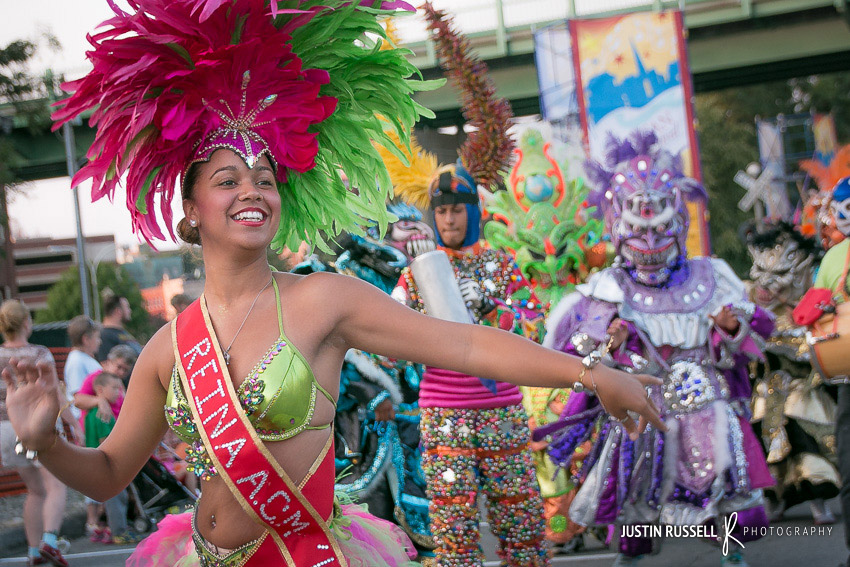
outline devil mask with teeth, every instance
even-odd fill
[[[746,233],[748,247],[753,263],[750,273],[752,284],[751,295],[754,301],[762,307],[778,313],[780,309],[789,309],[798,303],[800,299],[811,284],[813,268],[823,254],[815,238],[804,237],[792,224],[783,221],[764,225],[759,230],[749,229]]]
[[[386,243],[404,253],[409,260],[422,253],[435,250],[436,246],[434,232],[432,228],[424,222],[422,213],[418,209],[398,200],[388,205],[388,210],[398,218],[397,222],[392,223],[385,239]]]
[[[605,163],[591,162],[587,165],[588,176],[597,187],[589,199],[603,215],[620,263],[637,282],[651,286],[662,286],[668,283],[685,261],[689,216],[686,206],[687,199],[705,196],[704,190],[695,179],[686,177],[682,171],[680,160],[657,146],[655,134],[638,132],[627,140],[609,139]]]

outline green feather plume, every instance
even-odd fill
[[[331,81],[322,87],[320,95],[337,97],[338,107],[329,118],[314,127],[320,148],[314,169],[302,174],[291,173],[285,183],[279,183],[282,205],[282,223],[271,245],[277,251],[286,246],[296,250],[303,239],[329,252],[325,237],[334,239],[342,230],[362,235],[366,226],[377,225],[382,235],[394,218],[386,209],[386,202],[393,194],[392,183],[383,161],[373,141],[407,162],[385,129],[394,132],[405,147],[409,147],[412,127],[422,117],[434,117],[433,113],[412,99],[413,92],[438,89],[445,81],[423,81],[419,72],[405,57],[411,52],[405,49],[380,47],[387,34],[378,21],[398,12],[339,0],[297,1],[278,2],[278,8],[307,10],[321,6],[326,7],[309,22],[292,31],[293,51],[302,59],[304,67],[327,70]],[[283,14],[276,17],[275,25],[282,26],[296,15]],[[348,179],[349,189],[343,180],[342,171]]]

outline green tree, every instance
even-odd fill
[[[49,125],[49,110],[45,96],[46,92],[42,81],[28,73],[28,65],[37,49],[37,44],[27,40],[16,40],[0,48],[0,267],[7,273],[14,270],[8,243],[12,240],[8,219],[7,204],[8,194],[18,180],[15,172],[22,162],[22,158],[9,136],[15,127],[26,127],[30,132],[45,131]],[[51,48],[59,48],[59,42],[49,34],[45,34],[44,39]],[[9,285],[14,289],[14,282],[7,281],[0,272],[0,288]],[[0,289],[0,298],[4,295]]]
[[[750,162],[759,159],[754,124],[750,121],[732,119],[733,112],[728,107],[723,93],[709,93],[696,97],[696,111],[698,118],[699,145],[704,184],[709,196],[708,202],[710,218],[709,224],[711,236],[712,252],[727,261],[737,273],[742,274],[748,270],[750,263],[746,248],[738,237],[738,227],[752,216],[738,209],[737,202],[742,195],[740,187],[734,183],[733,178],[736,172]]]
[[[48,33],[36,42],[28,40],[15,40],[0,49],[0,184],[7,185],[14,184],[17,180],[14,171],[21,162],[21,156],[10,139],[12,129],[18,127],[28,128],[32,133],[40,133],[47,129],[50,124],[47,90],[43,79],[35,76],[28,69],[29,63],[38,50],[40,43],[45,42],[50,49],[60,48],[58,41]]]
[[[713,253],[727,260],[739,275],[747,276],[751,261],[740,235],[741,224],[752,218],[752,214],[741,211],[737,206],[744,190],[733,181],[734,174],[759,158],[755,121],[757,117],[772,118],[779,114],[814,112],[833,113],[839,135],[850,130],[850,73],[836,73],[697,94],[695,102],[703,180],[709,195],[710,225]]]
[[[789,82],[794,103],[794,110],[798,112],[809,112],[832,113],[839,136],[850,131],[850,73],[845,72],[794,79]]]
[[[124,267],[116,264],[100,263],[97,268],[98,294],[108,288],[117,294],[127,297],[132,311],[132,318],[126,325],[127,330],[143,343],[155,332],[150,316],[145,309],[139,287]],[[48,292],[47,307],[36,312],[35,323],[41,323],[68,320],[83,313],[78,266],[74,266],[68,269]]]

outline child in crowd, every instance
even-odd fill
[[[85,438],[87,447],[98,447],[111,431],[116,420],[114,415],[104,420],[98,412],[87,412],[85,419]],[[124,393],[123,385],[120,378],[114,374],[102,371],[93,378],[93,386],[96,396],[106,402],[109,406],[113,406]]]
[[[64,367],[63,376],[67,397],[76,402],[77,394],[81,388],[87,376],[97,371],[101,370],[101,366],[94,357],[101,344],[100,325],[85,315],[79,315],[71,320],[67,329],[68,336],[72,349],[68,356]],[[87,511],[87,524],[86,528],[88,535],[94,536],[98,519],[102,513],[102,507],[100,503],[86,496],[85,500]],[[83,416],[79,405],[75,402],[70,409],[74,417],[83,425]]]
[[[127,528],[127,516],[128,496],[127,491],[123,490],[116,496],[103,503],[107,518],[108,528],[100,528],[94,534],[100,538],[93,537],[93,541],[99,541],[103,543],[130,544],[137,543],[142,539]],[[86,446],[97,448],[112,430],[116,421],[116,416],[110,414],[105,421],[100,411],[87,411],[84,423]],[[93,387],[96,395],[110,406],[114,406],[117,401],[124,395],[124,385],[120,377],[104,370],[93,378]]]
[[[73,399],[74,395],[79,391],[87,376],[102,368],[94,356],[101,344],[101,330],[100,325],[84,315],[80,315],[70,321],[67,331],[72,347],[65,364],[64,371],[64,380],[68,397]],[[72,414],[79,419],[82,412],[76,407],[72,406]]]
[[[154,458],[160,462],[175,478],[195,494],[199,493],[198,489],[199,487],[198,478],[193,472],[188,470],[186,461],[187,451],[189,445],[176,436],[173,431],[168,430],[158,448],[154,452]]]
[[[73,398],[74,406],[83,412],[80,422],[83,427],[86,416],[91,409],[100,412],[102,421],[108,421],[109,416],[117,417],[122,405],[125,393],[124,391],[113,404],[109,404],[104,399],[97,396],[94,389],[94,380],[103,370],[120,378],[125,385],[131,370],[137,359],[135,351],[129,345],[117,345],[110,350],[107,359],[103,361],[102,367],[88,375],[79,390],[74,393]]]

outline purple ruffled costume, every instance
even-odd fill
[[[742,528],[766,526],[761,489],[773,484],[761,447],[749,423],[750,384],[747,369],[748,361],[761,355],[761,342],[774,329],[771,315],[746,300],[744,285],[722,260],[703,258],[686,262],[663,288],[646,286],[634,281],[623,268],[613,267],[600,272],[557,305],[546,322],[549,332],[544,345],[582,357],[599,347],[612,320],[617,317],[628,323],[629,338],[605,363],[630,372],[652,374],[664,378],[664,385],[652,388],[651,396],[669,429],[666,434],[650,428],[633,443],[622,427],[602,413],[597,399],[586,394],[573,394],[563,416],[569,425],[557,432],[552,428],[539,434],[551,434],[550,455],[555,462],[568,465],[573,451],[588,438],[596,439],[579,475],[581,486],[569,512],[573,520],[582,525],[641,524],[698,525],[718,520],[721,516],[737,511],[738,540],[756,539],[744,534]],[[716,327],[710,317],[726,306],[732,307],[741,324],[735,337]],[[620,551],[632,557],[652,551],[652,541],[644,538],[621,538]]]

